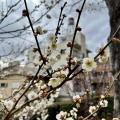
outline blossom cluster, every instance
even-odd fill
[[[62,111],[60,111],[60,113],[56,115],[56,119],[59,120],[72,120],[77,119],[77,114],[78,110],[77,109],[73,107],[72,111],[71,109],[70,112],[70,113]]]
[[[74,43],[74,37],[72,43],[71,41],[67,41],[66,46],[70,52],[69,54],[64,55],[64,59],[63,65],[59,65],[57,62],[63,59],[62,56],[62,50],[64,49],[58,50],[57,51],[58,45],[58,36],[60,33],[60,28],[63,24],[64,17],[66,17],[65,13],[62,15],[62,11],[65,6],[67,3],[66,1],[64,5],[61,9],[60,18],[58,22],[58,25],[56,29],[56,33],[47,33],[48,32],[47,30],[43,30],[41,26],[38,26],[34,29],[31,22],[28,10],[27,9],[27,5],[25,4],[26,8],[22,12],[22,16],[24,17],[28,17],[29,22],[37,44],[37,48],[33,48],[33,52],[28,55],[28,61],[32,63],[37,69],[38,66],[38,72],[37,70],[36,75],[29,80],[25,80],[21,87],[22,88],[16,89],[14,90],[9,98],[4,99],[4,96],[0,94],[0,111],[2,111],[6,116],[6,118],[12,117],[13,119],[26,120],[32,119],[35,115],[37,116],[37,120],[46,120],[48,117],[48,111],[47,107],[53,104],[55,100],[58,96],[60,91],[60,87],[62,87],[66,82],[74,79],[77,75],[81,73],[85,76],[87,76],[90,71],[94,70],[97,66],[97,62],[96,57],[92,58],[86,57],[81,60],[76,59],[72,54]],[[70,110],[65,111],[61,111],[56,115],[56,119],[59,120],[75,120],[79,119],[84,120],[84,117],[82,116],[79,117],[77,114],[82,103],[88,99],[89,99],[90,91],[87,89],[83,95],[78,95],[73,96],[73,100],[75,107],[74,107]],[[101,95],[100,100],[99,100],[97,105],[93,105],[89,106],[88,112],[90,113],[90,116],[95,117],[97,114],[98,110],[107,107],[109,103],[106,99],[106,95]],[[96,49],[96,51],[99,57],[99,62],[105,62],[107,61],[110,54],[109,52],[109,48],[102,43],[101,46]],[[38,40],[38,36],[41,35],[45,34],[47,32],[46,39],[48,44],[42,49],[40,49],[40,46]],[[74,36],[76,34],[76,31],[81,31],[81,28],[76,24],[75,32]],[[83,8],[83,6],[81,10],[77,9],[76,11],[80,16]],[[45,5],[47,9],[50,8],[49,4],[44,1],[42,1],[46,3]],[[51,5],[55,5],[54,4],[55,1],[51,0]],[[51,19],[51,16],[47,14],[47,18]],[[118,120],[118,118],[113,118],[113,120]],[[52,67],[56,64],[57,68]],[[82,69],[80,71],[79,68],[81,65]],[[46,83],[45,78],[47,78],[47,82]],[[55,50],[55,54],[51,54],[54,52]],[[104,118],[101,120],[105,120]],[[63,17],[62,19],[61,14]]]

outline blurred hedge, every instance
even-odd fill
[[[101,118],[104,118],[108,116],[112,117],[113,116],[113,112],[114,108],[113,110],[114,102],[114,97],[107,97],[105,98],[108,102],[108,107],[104,108],[103,108],[98,112],[98,116]],[[94,97],[95,102],[97,105],[99,98],[99,97]]]
[[[67,111],[69,109],[70,111],[73,107],[74,106],[70,106],[73,104],[73,101],[63,101],[61,102],[56,102],[52,105],[48,107],[48,112],[49,116],[47,120],[56,120],[56,114],[60,112],[61,111]],[[108,97],[104,99],[108,100],[108,107],[106,108],[102,108],[98,113],[98,117],[101,118],[106,118],[108,116],[112,117],[113,113],[113,97]],[[84,110],[82,110],[83,107],[84,109],[84,104],[82,104],[81,107],[78,112],[78,116],[82,116],[80,115],[84,116]],[[99,97],[94,97],[94,101],[95,105],[98,103]],[[75,108],[77,106],[74,105]]]
[[[73,102],[74,101],[63,101],[61,102],[57,102],[52,105],[48,107],[48,112],[49,116],[47,120],[56,120],[56,114],[57,114],[61,111],[67,111],[69,109],[70,111],[73,107],[73,106],[76,107],[75,105],[72,106]],[[78,113],[78,115],[84,115],[84,111],[83,110],[79,110]]]

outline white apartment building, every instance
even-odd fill
[[[70,47],[67,47],[67,42],[72,42],[73,36],[73,34],[68,34],[70,35],[65,35],[60,37],[59,40],[59,42],[58,42],[56,50],[53,50],[50,55],[50,57],[54,57],[59,53],[61,53],[61,59],[57,61],[56,62],[52,67],[53,70],[55,70],[59,67],[64,67],[62,66],[67,65],[67,61],[65,59],[67,54],[68,56],[70,53]],[[83,59],[85,57],[87,57],[89,52],[91,52],[87,49],[86,45],[85,36],[83,33],[80,32],[76,34],[76,36],[73,48],[72,55],[74,57],[79,61]],[[68,86],[66,91],[66,89],[62,90],[64,89],[61,90],[61,94],[63,97],[67,97],[69,96],[68,93],[70,94],[72,93],[68,90]],[[68,82],[65,86],[69,84],[69,89],[71,89],[71,91],[74,91],[75,85],[73,82],[74,81],[69,81],[71,82]],[[28,51],[28,56],[30,55],[32,60],[32,58],[35,58],[36,53],[32,53],[34,52],[31,50]],[[43,56],[45,53],[45,47],[42,47],[42,51],[41,49]],[[32,68],[34,66],[33,63],[31,63],[29,64],[27,65]],[[66,73],[67,75],[67,71],[63,71],[65,75]],[[79,76],[76,77],[79,79]],[[78,89],[77,91],[79,91]]]
[[[51,55],[52,56],[57,55],[60,51],[62,55],[60,60],[55,63],[52,67],[53,69],[57,69],[59,67],[57,66],[62,67],[63,65],[67,65],[67,61],[65,59],[66,55],[69,55],[70,53],[70,47],[68,47],[66,46],[67,42],[72,42],[73,36],[73,34],[71,34],[64,36],[60,37],[60,40],[57,47],[56,51],[53,51]],[[73,48],[72,55],[74,57],[79,61],[83,59],[84,57],[88,57],[88,53],[91,52],[87,49],[86,45],[85,36],[84,34],[80,32],[81,33],[77,33],[76,36]],[[61,89],[60,98],[58,99],[70,99],[70,95],[71,97],[75,92],[76,87],[77,87],[75,83],[73,82],[75,81],[70,81],[68,82],[67,82],[65,86]],[[78,91],[80,90],[78,88],[77,92],[81,92],[82,94],[82,91]],[[75,78],[80,79],[79,76],[79,75]]]
[[[52,52],[51,56],[54,55],[52,56],[59,54],[57,53],[61,53],[62,55],[62,57],[60,61],[56,62],[56,64],[52,67],[55,68],[59,66],[63,66],[61,65],[65,64],[66,61],[65,60],[66,55],[69,55],[70,53],[70,47],[67,47],[67,42],[72,42],[73,35],[72,34],[70,35],[60,37],[60,41],[57,46],[57,49],[56,50]],[[91,51],[87,50],[86,45],[85,38],[84,34],[80,33],[77,33],[74,44],[72,54],[73,58],[74,57],[78,60],[80,60],[89,55],[87,54]]]

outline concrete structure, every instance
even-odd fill
[[[51,56],[57,55],[60,51],[62,55],[61,60],[57,61],[52,67],[53,69],[57,69],[59,67],[57,66],[62,67],[65,65],[67,65],[67,61],[65,59],[66,55],[69,55],[70,53],[70,47],[68,47],[66,46],[67,42],[72,42],[73,34],[69,34],[71,35],[63,36],[60,38],[60,41],[56,50],[57,51],[53,51],[51,54]],[[79,61],[83,59],[84,57],[88,57],[88,53],[91,52],[87,49],[86,44],[85,38],[84,34],[80,33],[77,33],[74,44],[72,54],[73,57]],[[72,97],[69,97],[74,95],[76,91],[75,92],[75,88],[77,88],[77,93],[78,91],[80,95],[81,94],[84,92],[80,90],[82,89],[78,89],[77,85],[80,85],[78,84],[74,84],[77,82],[74,82],[78,79],[79,81],[81,78],[84,79],[78,75],[79,76],[76,76],[75,80],[70,81],[65,84],[64,87],[61,88],[60,97],[59,95],[59,100],[64,99],[64,100],[68,100]],[[65,74],[69,73],[67,71],[63,71],[64,75]]]
[[[88,56],[88,53],[91,51],[87,50],[85,39],[85,36],[81,33],[77,33],[75,41],[73,48],[72,55],[74,57],[78,60],[82,60],[83,58]],[[53,67],[54,68],[59,67],[57,66],[62,66],[64,64],[65,66],[66,62],[65,64],[65,59],[66,55],[69,55],[70,53],[70,47],[65,46],[67,45],[67,42],[72,42],[73,34],[72,35],[62,36],[60,39],[60,43],[59,41],[58,46],[55,52],[54,50],[51,55],[51,56],[53,55],[54,57],[55,53],[57,56],[57,53],[61,52],[62,56],[61,60],[57,62],[56,63]]]
[[[99,95],[104,92],[104,91],[107,86],[111,85],[111,84],[113,80],[112,69],[111,64],[109,59],[107,62],[103,63],[97,62],[97,68],[92,71],[90,77],[89,78],[91,82],[90,83],[91,87],[91,91],[93,91],[94,95]],[[113,95],[113,87],[110,92],[111,95]]]
[[[24,78],[26,77],[19,74],[11,74],[13,75],[8,75],[3,78],[0,79],[0,95],[1,93],[4,97],[5,98],[9,97],[10,96],[11,96],[12,91],[15,89],[19,89],[19,88],[22,84],[26,78]]]
[[[0,72],[0,95],[1,93],[4,97],[5,98],[9,97],[14,89],[19,89],[19,88],[24,82],[27,78],[27,76],[32,75],[36,73],[35,69],[32,69],[25,66],[26,67],[20,67],[20,61],[11,61],[13,62],[9,62],[7,67],[3,67],[1,71]]]

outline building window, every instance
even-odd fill
[[[8,85],[8,83],[0,83],[0,87],[3,88],[7,87]]]
[[[81,60],[82,59],[85,57],[84,53],[81,53],[80,56]]]
[[[78,57],[78,55],[77,50],[73,50],[72,53],[72,54],[74,57]]]

